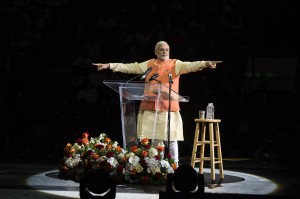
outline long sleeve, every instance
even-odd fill
[[[110,63],[110,69],[114,71],[112,72],[118,72],[130,74],[140,74],[146,71],[147,70],[148,62],[149,61],[144,61],[146,62],[137,63],[139,62],[129,63]]]
[[[206,65],[206,61],[199,61],[189,62],[185,62],[178,60],[177,59],[175,67],[175,71],[177,75],[186,74],[192,72],[196,72],[201,70],[207,67]]]

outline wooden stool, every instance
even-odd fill
[[[195,119],[196,125],[194,140],[192,156],[191,161],[191,166],[195,168],[195,163],[198,162],[200,163],[199,169],[199,173],[203,175],[203,169],[204,161],[210,161],[211,172],[210,177],[211,175],[211,184],[210,188],[214,188],[215,184],[219,185],[221,184],[223,179],[224,179],[223,166],[222,156],[221,145],[220,139],[219,124],[222,121],[219,119]],[[215,173],[215,165],[218,164],[220,178],[216,184]],[[204,151],[205,153],[205,144],[209,144],[210,146],[210,156],[206,157],[205,156]],[[209,140],[205,140],[205,135],[207,131],[206,126],[208,125],[209,127]],[[201,156],[197,157],[197,147],[200,146],[200,155]],[[217,151],[217,156],[215,156],[215,146]],[[200,132],[201,139],[199,141],[199,130]],[[201,131],[200,129],[201,126]]]

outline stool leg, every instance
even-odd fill
[[[219,125],[218,123],[215,124],[216,136],[216,142],[218,147],[217,150],[219,165],[219,169],[221,181],[222,180],[224,179],[223,166],[222,156],[221,145],[220,136]]]
[[[204,123],[202,123],[201,130],[200,135],[201,133],[201,140],[200,155],[199,173],[202,174],[203,174],[204,160],[205,144],[205,140],[206,128],[206,124]]]
[[[209,137],[210,141],[210,155],[211,171],[211,184],[215,184],[215,160],[214,143],[214,128],[213,123],[209,123],[209,133],[210,139]]]
[[[194,138],[193,150],[192,152],[191,165],[194,169],[195,166],[195,161],[197,149],[197,142],[199,138],[199,123],[196,123],[195,133]]]

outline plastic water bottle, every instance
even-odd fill
[[[209,103],[206,110],[206,119],[214,119],[214,107],[213,103]]]

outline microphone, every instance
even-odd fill
[[[160,75],[157,73],[153,74],[147,81],[148,83],[154,80],[158,81],[159,82],[161,81],[156,80],[156,78]]]
[[[172,74],[168,74],[169,82],[171,85],[173,83],[172,78]]]
[[[152,67],[149,67],[146,71],[141,77],[140,79],[142,80],[145,79],[146,76],[152,71]]]

